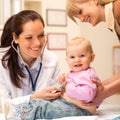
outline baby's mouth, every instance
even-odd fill
[[[75,65],[75,67],[81,67],[82,65],[83,64],[79,64]]]

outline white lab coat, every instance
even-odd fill
[[[58,64],[58,60],[57,56],[53,53],[47,50],[45,50],[43,56],[42,65],[43,63],[42,67],[40,75],[39,74],[38,80],[36,86],[36,90],[34,91],[38,91],[42,89],[52,85],[55,84],[58,79],[57,79],[60,72],[60,69]],[[3,97],[8,99],[8,100],[14,104],[18,104],[20,103],[29,101],[31,93],[30,95],[28,95],[22,96],[23,92],[23,89],[17,88],[13,85],[10,79],[10,76],[8,70],[3,67],[1,61],[2,56],[7,52],[5,51],[9,48],[0,48],[0,93]],[[26,78],[22,79],[25,80],[26,80]]]

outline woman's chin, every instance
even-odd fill
[[[89,23],[93,26],[96,26],[98,24],[94,23]]]
[[[92,21],[91,24],[93,26],[95,26],[99,24],[99,22]]]

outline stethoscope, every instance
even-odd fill
[[[29,75],[29,78],[32,86],[32,90],[34,93],[35,90],[37,81],[41,71],[42,66],[42,62],[40,62],[40,64],[38,72],[36,76],[35,81],[34,81],[31,73],[28,67],[26,65],[25,68],[27,71]]]
[[[32,87],[32,92],[34,92],[36,88],[36,84],[38,80],[38,78],[41,72],[42,66],[43,55],[45,47],[47,43],[47,40],[46,40],[44,45],[42,49],[41,56],[40,54],[41,60],[39,67],[38,72],[34,81],[31,73],[28,67],[27,66],[26,64],[25,67],[25,68],[29,75],[29,79],[31,83]],[[11,44],[12,48],[16,51],[19,56],[21,57],[18,52],[16,48],[15,48],[13,44],[14,43],[14,39]]]

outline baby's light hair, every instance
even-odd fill
[[[92,46],[90,41],[83,37],[76,37],[74,38],[69,41],[68,42],[66,47],[66,51],[67,53],[67,48],[70,46],[75,46],[81,44],[85,44],[88,49],[90,53],[94,53],[93,52]]]

